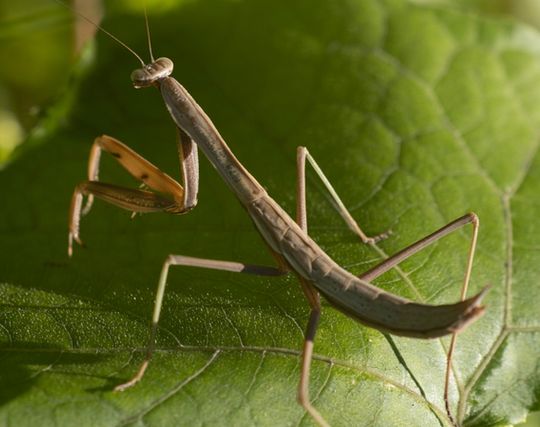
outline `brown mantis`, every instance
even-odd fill
[[[187,266],[271,276],[292,273],[296,275],[311,309],[303,346],[301,375],[298,391],[298,401],[320,426],[329,425],[322,416],[312,405],[309,398],[309,376],[315,336],[321,311],[320,294],[324,296],[330,304],[357,321],[381,331],[408,337],[433,338],[453,334],[448,352],[444,394],[449,416],[454,424],[447,399],[452,355],[455,345],[457,333],[479,317],[485,309],[480,305],[487,288],[471,298],[465,299],[471,273],[478,232],[479,220],[473,212],[460,217],[383,261],[360,276],[355,276],[337,264],[307,234],[305,170],[307,160],[322,181],[347,225],[366,244],[373,245],[387,234],[368,238],[353,218],[315,160],[305,147],[297,147],[297,210],[295,221],[276,203],[233,154],[207,115],[182,85],[170,76],[173,70],[173,62],[167,58],[154,59],[150,45],[151,63],[147,64],[132,50],[143,66],[130,75],[135,88],[157,87],[179,132],[178,150],[182,171],[182,185],[116,139],[105,135],[96,138],[91,150],[88,167],[88,180],[78,185],[73,194],[70,210],[68,254],[73,255],[73,240],[80,244],[79,230],[80,216],[89,212],[95,196],[134,213],[154,212],[184,213],[194,208],[197,202],[198,184],[198,148],[200,148],[245,209],[277,263],[276,267],[250,265],[242,263],[169,255],[164,262],[158,284],[148,345],[144,361],[133,378],[115,389],[121,391],[135,385],[144,375],[154,350],[155,339],[170,266]],[[412,255],[466,224],[472,224],[473,229],[462,289],[462,300],[454,304],[436,306],[416,303],[379,289],[370,282]],[[99,181],[100,155],[104,151],[112,155],[130,174],[143,183],[146,189],[130,189]],[[83,208],[83,196],[89,197]]]

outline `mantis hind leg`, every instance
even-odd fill
[[[447,235],[468,224],[472,224],[473,229],[461,292],[461,300],[465,299],[470,279],[477,241],[479,226],[479,220],[476,214],[468,213],[444,226],[383,261],[358,277],[367,281],[372,281],[404,260]],[[297,211],[296,220],[302,229],[307,232],[305,169],[306,158],[310,163],[330,194],[336,208],[351,230],[359,236],[363,243],[372,244],[387,237],[389,233],[385,233],[369,238],[362,230],[346,208],[334,189],[318,165],[305,147],[297,147]],[[319,424],[326,425],[324,420],[310,404],[308,396],[309,370],[313,348],[313,342],[320,312],[320,303],[317,309],[318,294],[309,283],[301,283],[312,308],[311,315],[306,334],[306,339],[304,347],[302,375],[299,390],[299,401]],[[449,392],[450,378],[452,370],[452,360],[457,340],[457,333],[453,333],[447,353],[447,357],[443,398],[448,418],[453,425],[458,426],[450,407]]]
[[[299,278],[304,293],[310,304],[311,310],[309,320],[306,329],[302,353],[301,372],[297,395],[297,401],[317,423],[320,427],[329,427],[329,425],[323,417],[315,408],[312,404],[309,395],[309,385],[311,365],[313,355],[314,341],[320,317],[321,311],[320,297],[311,284],[303,279]]]
[[[469,224],[472,224],[472,234],[470,242],[465,271],[462,283],[460,299],[463,301],[466,297],[471,275],[476,248],[479,228],[479,220],[477,215],[473,213],[468,213],[447,224],[434,232],[407,247],[357,277],[367,281],[372,281],[401,262],[418,252],[449,234]],[[458,425],[451,411],[449,397],[449,390],[450,378],[452,370],[452,361],[457,339],[457,333],[453,333],[447,354],[447,359],[445,375],[444,393],[443,395],[447,414],[452,424],[456,426]]]

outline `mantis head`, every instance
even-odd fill
[[[158,81],[168,76],[172,73],[174,66],[173,61],[165,57],[161,57],[149,64],[148,64],[141,68],[134,70],[131,75],[131,79],[135,88],[140,88],[152,86]]]

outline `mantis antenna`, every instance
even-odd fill
[[[146,3],[145,1],[144,9],[145,23],[147,36],[148,46],[150,55],[151,63],[155,62],[152,47],[151,37],[150,33],[148,16],[147,11]]]
[[[81,13],[76,10],[76,9],[60,0],[54,0],[58,3],[71,11],[81,18],[93,25],[98,29],[110,37],[119,44],[125,48],[135,56],[139,60],[144,68],[145,64],[141,57],[132,49],[118,38],[108,31]],[[146,17],[146,10],[145,15]]]

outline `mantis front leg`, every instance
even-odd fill
[[[112,204],[131,211],[144,213],[161,211],[176,214],[185,213],[194,207],[197,203],[198,181],[198,164],[197,147],[188,135],[179,128],[179,140],[178,147],[182,170],[182,176],[185,188],[175,180],[124,144],[112,137],[105,135],[96,138],[90,152],[88,168],[88,181],[82,182],[75,188],[72,198],[69,216],[69,230],[68,255],[72,255],[73,240],[82,245],[79,235],[80,221],[81,216],[87,214],[90,210],[95,196]],[[102,151],[108,152],[133,176],[147,187],[158,192],[168,194],[170,198],[164,197],[151,191],[139,189],[131,189],[110,184],[99,181],[99,168]],[[88,196],[87,205],[82,209],[82,203],[84,195]]]

